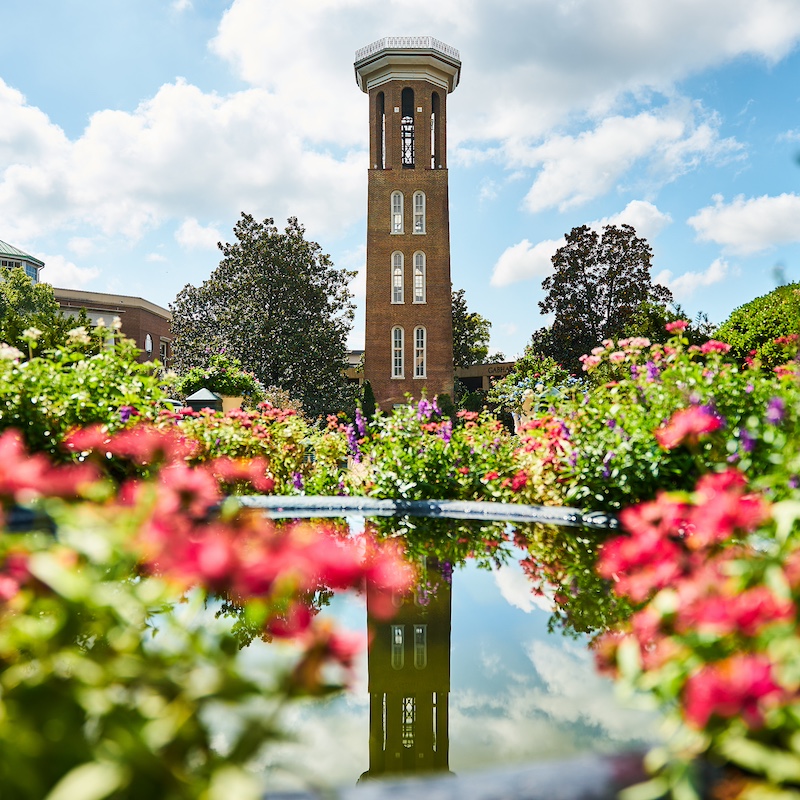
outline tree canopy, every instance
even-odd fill
[[[453,343],[454,368],[463,368],[492,361],[503,360],[503,354],[495,354],[490,360],[489,353],[490,332],[492,323],[481,315],[475,312],[470,312],[467,307],[464,290],[460,289],[452,292]]]
[[[234,227],[235,242],[219,245],[224,258],[202,286],[186,285],[172,304],[175,363],[178,372],[209,364],[212,355],[223,352],[240,360],[243,368],[255,374],[265,386],[278,386],[300,401],[311,416],[338,411],[351,402],[344,372],[346,365],[346,339],[354,315],[349,284],[355,273],[335,268],[329,256],[323,253],[319,243],[306,240],[304,227],[293,216],[282,233],[270,218],[260,222],[244,212]]]
[[[547,295],[539,304],[542,313],[555,315],[549,338],[547,353],[572,373],[580,371],[579,357],[588,352],[605,338],[636,333],[630,329],[646,303],[663,308],[672,302],[672,293],[665,287],[653,283],[650,272],[653,252],[646,240],[637,236],[633,226],[624,225],[605,225],[601,235],[586,225],[573,228],[567,236],[565,245],[558,249],[552,259],[554,270],[541,284]]]
[[[79,325],[88,325],[88,319],[83,313],[79,318],[64,315],[55,297],[52,286],[46,283],[34,283],[21,267],[2,267],[0,271],[0,341],[17,348],[24,353],[28,353],[28,344],[22,332],[34,328],[41,332],[37,343],[39,353],[65,343],[68,331]]]
[[[773,367],[787,361],[787,349],[776,339],[795,336],[800,332],[800,282],[778,287],[766,295],[757,298],[735,309],[715,333],[716,338],[731,345],[731,355],[741,360],[748,358],[752,352],[765,367]]]

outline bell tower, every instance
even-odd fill
[[[458,86],[461,64],[458,51],[433,37],[387,37],[357,51],[354,65],[358,85],[369,97],[370,155],[368,190],[366,277],[365,375],[370,382],[378,405],[385,410],[406,401],[406,393],[418,399],[425,388],[428,396],[453,392],[453,365],[446,120],[447,95]]]

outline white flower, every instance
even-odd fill
[[[105,318],[101,317],[96,320],[95,326],[99,328],[105,328],[106,324],[104,319]]]
[[[0,360],[5,360],[17,362],[24,357],[24,354],[16,348],[5,343],[0,343]]]
[[[114,316],[113,320],[111,325],[112,329],[119,331],[122,326],[122,319],[118,316]]]
[[[36,341],[42,336],[43,332],[37,328],[31,326],[22,332],[22,337],[27,340]]]
[[[80,326],[68,331],[68,343],[87,345],[91,343],[91,339],[85,327],[84,326]]]

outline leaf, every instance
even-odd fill
[[[119,765],[100,762],[89,762],[81,765],[73,769],[60,780],[44,800],[102,800],[124,785],[127,781],[127,772]]]

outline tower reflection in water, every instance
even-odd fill
[[[370,642],[368,661],[370,704],[369,768],[359,780],[398,774],[449,770],[449,739],[448,702],[450,687],[451,601],[451,573],[447,564],[442,565],[435,558],[423,559],[417,586],[407,594],[389,598],[372,593],[367,596],[367,613]],[[390,601],[395,611],[388,620],[383,612]]]

